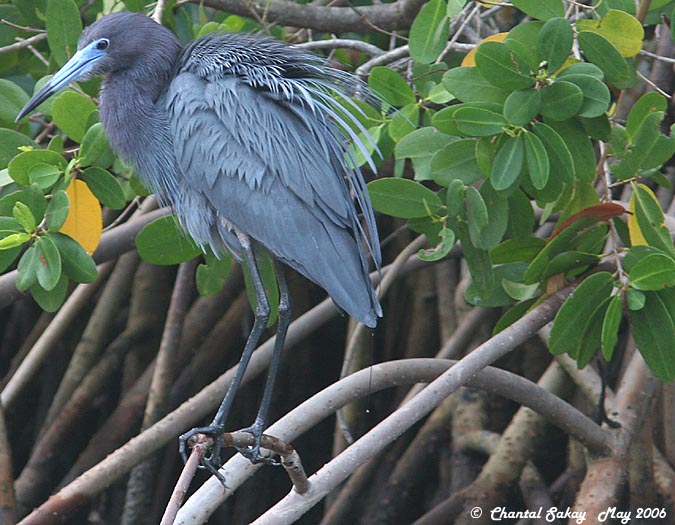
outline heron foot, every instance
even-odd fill
[[[203,457],[200,464],[200,468],[206,469],[218,479],[226,489],[224,476],[218,471],[222,463],[220,457],[220,453],[222,446],[222,436],[224,433],[224,428],[220,425],[208,425],[210,426],[193,428],[179,437],[179,452],[184,462],[187,462],[187,448],[192,446],[198,441],[206,439],[210,440],[209,447],[209,453]]]
[[[240,430],[237,432],[244,432],[252,435],[254,439],[253,445],[244,447],[235,447],[238,452],[254,464],[279,465],[280,462],[269,456],[260,453],[264,422],[256,420],[254,424],[249,427]]]

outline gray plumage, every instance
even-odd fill
[[[84,31],[75,54],[28,103],[18,115],[17,121],[71,81],[103,74],[99,113],[113,150],[134,166],[143,183],[174,209],[179,221],[197,243],[221,255],[226,248],[248,264],[257,302],[254,323],[227,392],[210,426],[195,428],[180,437],[180,451],[185,459],[190,437],[204,433],[214,438],[214,448],[201,462],[218,477],[220,438],[249,361],[263,334],[269,315],[269,304],[256,260],[266,251],[277,261],[287,264],[325,289],[339,307],[372,328],[382,312],[368,274],[368,251],[378,269],[380,265],[380,248],[373,214],[364,180],[347,145],[349,139],[368,160],[368,134],[348,109],[358,109],[346,96],[357,93],[368,96],[367,88],[350,75],[328,67],[318,58],[273,40],[238,34],[211,34],[184,48],[170,31],[141,14],[117,13],[105,16]],[[270,461],[259,453],[286,334],[291,318],[291,301],[282,268],[277,264],[279,291],[279,313],[275,343],[260,407],[253,425],[244,430],[254,435],[254,446],[238,450],[253,462]]]
[[[243,34],[210,34],[184,48],[170,31],[141,14],[119,13],[106,16],[88,28],[79,40],[79,50],[100,39],[109,39],[107,54],[95,63],[88,75],[105,75],[100,98],[100,116],[113,149],[134,166],[143,183],[173,207],[183,227],[200,244],[221,253],[225,246],[240,258],[240,246],[232,226],[245,233],[276,257],[325,289],[339,307],[372,328],[382,311],[369,279],[365,245],[378,267],[380,263],[379,240],[361,172],[347,158],[347,136],[366,154],[367,148],[356,132],[363,131],[356,119],[338,105],[333,93],[368,92],[353,76],[324,65],[320,58],[276,41]],[[358,220],[358,210],[364,215],[365,229]]]

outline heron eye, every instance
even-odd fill
[[[109,40],[107,39],[102,39],[98,41],[96,45],[96,49],[100,50],[104,50],[108,48],[109,44]]]

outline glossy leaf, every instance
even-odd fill
[[[29,137],[10,129],[0,128],[0,170],[6,169],[10,160],[20,153],[19,147],[36,147],[35,142]]]
[[[444,226],[439,233],[440,241],[436,246],[430,249],[424,249],[419,251],[417,255],[422,261],[433,262],[441,259],[447,255],[455,244],[455,233],[450,229]]]
[[[385,178],[372,181],[367,185],[370,197],[374,208],[378,211],[391,216],[408,219],[426,216],[439,210],[442,205],[440,198],[431,190],[420,184],[406,179]]]
[[[69,58],[74,55],[77,50],[77,41],[82,31],[82,24],[79,11],[76,3],[72,0],[47,0],[46,25],[48,41],[52,55],[59,66],[64,65]]]
[[[508,189],[517,181],[522,169],[524,161],[524,148],[522,135],[520,135],[507,139],[496,154],[490,178],[491,184],[495,190],[500,191]]]
[[[631,241],[635,244],[634,239],[637,235],[636,228],[637,227],[641,236],[647,244],[656,247],[675,257],[675,248],[669,232],[665,225],[665,219],[659,203],[654,194],[648,187],[640,184],[634,185],[634,192],[631,198],[631,208],[635,215],[635,221],[629,220],[629,229],[631,237]]]
[[[506,120],[510,123],[517,126],[525,126],[539,114],[541,107],[541,91],[536,89],[530,88],[530,89],[514,91],[507,98],[504,104],[503,113]]]
[[[622,300],[621,295],[617,294],[611,298],[603,320],[601,338],[601,347],[604,358],[608,361],[611,359],[618,340],[618,333],[622,317]]]
[[[483,175],[477,163],[476,156],[476,141],[472,139],[463,139],[452,142],[437,152],[431,159],[431,168],[434,181],[443,186],[448,186],[452,180],[459,180],[466,184],[470,184],[480,179]]]
[[[549,158],[545,148],[541,140],[535,134],[528,132],[523,133],[524,139],[525,157],[530,179],[536,189],[541,189],[545,187],[548,182],[550,170],[549,163]]]
[[[644,30],[640,21],[630,14],[624,11],[616,9],[609,9],[601,20],[593,20],[581,19],[576,21],[577,27],[580,31],[590,31],[598,33],[607,39],[620,53],[624,57],[631,57],[637,55],[640,51],[642,47],[642,41],[644,37]]]
[[[637,346],[650,369],[661,381],[669,382],[675,380],[675,326],[666,304],[658,292],[649,291],[645,292],[646,300],[642,309],[631,312],[630,316],[633,336]]]
[[[540,122],[536,122],[533,126],[533,132],[541,141],[544,146],[550,162],[549,163],[550,176],[567,183],[571,183],[574,175],[574,160],[570,150],[565,142],[562,138],[552,127]]]
[[[222,289],[228,276],[231,272],[232,266],[232,255],[225,254],[219,258],[212,254],[208,253],[205,256],[206,264],[201,264],[197,267],[196,278],[197,288],[201,296],[210,296],[219,293]]]
[[[589,75],[565,75],[564,80],[576,85],[582,91],[583,97],[583,102],[577,114],[578,116],[589,118],[597,117],[604,114],[607,110],[611,99],[611,95],[608,87],[601,81]]]
[[[80,164],[82,167],[95,166],[102,168],[108,168],[113,163],[114,157],[101,123],[95,123],[87,130],[81,142],[80,155]]]
[[[561,17],[555,17],[549,19],[540,30],[537,41],[537,57],[539,62],[545,62],[549,72],[555,72],[565,63],[571,52],[574,38],[574,34],[570,23],[565,19]]]
[[[5,127],[14,127],[14,120],[23,106],[28,102],[29,98],[25,91],[16,84],[6,79],[0,79],[0,126]]]
[[[555,317],[548,343],[549,348],[553,354],[557,355],[567,353],[573,358],[577,357],[585,333],[579,328],[586,326],[587,321],[600,305],[609,297],[613,287],[613,278],[609,272],[599,272],[588,277],[578,286],[572,295],[562,306]]]
[[[40,307],[47,312],[55,312],[64,302],[67,296],[68,288],[68,281],[66,277],[62,275],[52,290],[46,290],[38,285],[33,285],[29,290],[33,298]]]
[[[40,263],[37,269],[37,279],[39,284],[45,291],[49,291],[55,288],[61,276],[62,268],[61,261],[61,257],[55,244],[48,236],[41,236],[38,240],[36,244],[40,251]]]
[[[648,255],[637,262],[632,268],[629,275],[629,283],[635,288],[641,290],[659,290],[668,287],[675,286],[675,260],[667,255],[655,253]]]
[[[578,42],[587,60],[598,66],[603,72],[608,81],[614,83],[624,82],[630,79],[630,73],[629,66],[615,46],[614,46],[603,36],[594,32],[588,31],[581,31],[578,35]]]
[[[113,209],[122,209],[126,204],[126,199],[124,191],[118,180],[108,170],[93,166],[85,169],[82,174],[81,177],[91,191],[102,204]]]
[[[66,166],[66,159],[61,155],[52,151],[41,149],[43,150],[33,150],[20,153],[9,162],[8,171],[13,180],[24,186],[31,184],[30,177],[30,173],[32,168],[37,165],[49,165],[54,166],[63,170]]]
[[[645,94],[638,99],[632,107],[628,116],[625,129],[631,139],[634,139],[638,131],[641,127],[648,115],[655,112],[665,112],[667,109],[667,102],[664,96],[659,93],[654,91]]]
[[[368,82],[372,90],[384,100],[393,106],[400,107],[415,102],[415,95],[412,89],[401,75],[392,69],[385,67],[375,67],[370,73]]]
[[[394,153],[397,160],[408,158],[411,159],[415,173],[415,180],[428,180],[432,179],[431,161],[433,156],[442,148],[456,139],[431,127],[424,127],[418,129],[402,138],[395,148]]]
[[[559,80],[545,87],[541,91],[541,114],[545,117],[558,121],[566,120],[577,114],[580,110],[584,101],[584,96],[582,90],[576,85],[564,80]]]
[[[447,15],[447,5],[444,0],[431,0],[425,5],[424,5],[415,18],[410,29],[409,41],[410,49],[410,55],[414,60],[425,64],[429,64],[436,60],[445,47],[449,34],[449,21]]]
[[[92,101],[87,97],[73,91],[65,91],[56,97],[52,104],[52,117],[55,124],[69,137],[77,142],[82,142],[89,125],[91,112],[96,111],[96,107]]]
[[[59,232],[49,232],[44,236],[51,240],[57,247],[61,256],[62,267],[64,274],[75,282],[84,283],[89,283],[95,281],[98,275],[96,266],[92,258],[77,241],[69,236]]]
[[[495,86],[484,78],[476,67],[456,67],[446,72],[443,76],[443,83],[446,89],[458,99],[463,102],[487,102],[504,103],[510,91]]]
[[[475,136],[486,136],[495,135],[501,133],[507,124],[502,115],[485,109],[479,108],[467,107],[462,108],[455,112],[454,118],[460,131],[468,135]]]
[[[497,42],[485,42],[477,48],[475,57],[477,69],[483,77],[495,86],[507,90],[525,89],[534,85],[535,79],[531,76],[529,66],[526,61],[522,59],[508,47],[505,44]]]
[[[143,227],[136,237],[135,243],[141,258],[149,263],[164,266],[177,264],[188,261],[200,255],[202,251],[184,232],[174,216],[166,216],[155,220]]]
[[[562,0],[512,0],[512,4],[518,9],[536,19],[543,20],[548,20],[555,17],[563,17],[565,13]]]

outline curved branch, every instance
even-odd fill
[[[240,0],[190,0],[196,3],[237,15],[249,17],[254,14],[263,20],[275,22],[279,24],[313,29],[319,31],[339,33],[344,32],[373,33],[372,32],[409,29],[417,13],[426,0],[399,0],[393,3],[359,7],[330,7],[308,4],[300,4],[284,0],[255,0],[244,2]]]

